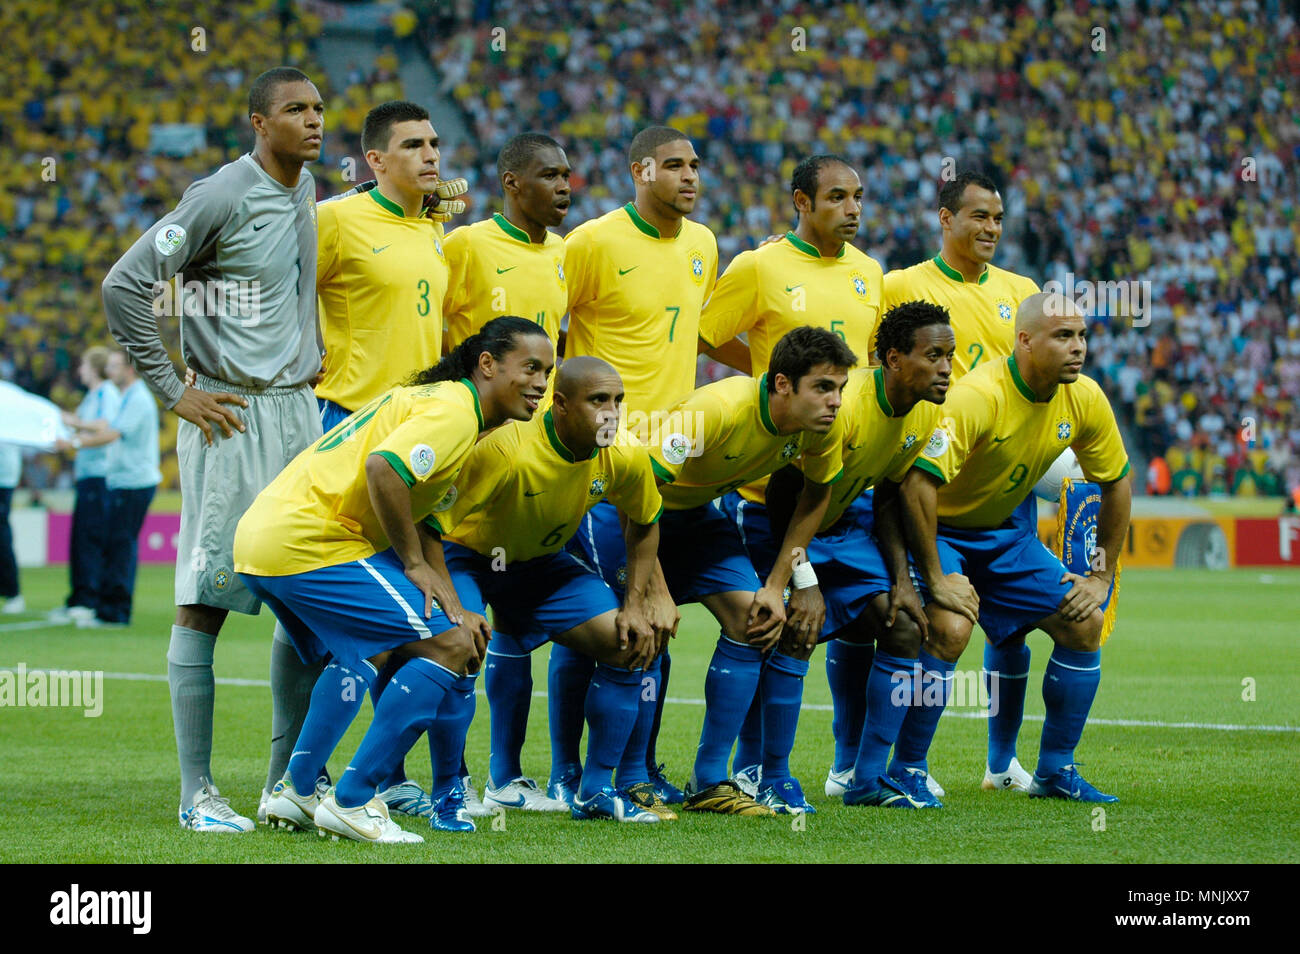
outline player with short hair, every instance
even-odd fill
[[[497,169],[504,200],[504,213],[454,229],[443,243],[450,273],[444,308],[448,340],[453,347],[493,316],[511,312],[536,320],[561,350],[561,320],[568,307],[564,241],[549,229],[562,225],[570,204],[570,166],[563,150],[553,138],[537,133],[524,133],[511,138],[498,153]],[[523,772],[520,760],[533,689],[530,653],[507,653],[499,643],[489,648],[485,669],[485,688],[492,715],[489,777],[483,803],[477,803],[467,768],[465,782],[471,813],[489,814],[494,806],[546,811],[569,811],[568,803],[547,797]]]
[[[659,557],[669,592],[676,603],[701,602],[717,619],[722,630],[707,674],[705,719],[685,803],[686,810],[745,815],[771,815],[773,810],[756,802],[733,783],[727,771],[728,757],[757,688],[765,652],[777,643],[783,622],[796,636],[821,632],[825,609],[815,582],[797,578],[786,609],[782,594],[792,575],[795,553],[805,550],[829,505],[832,484],[842,476],[840,406],[842,389],[856,357],[842,339],[825,329],[803,327],[786,334],[773,350],[769,371],[757,379],[735,376],[700,388],[672,411],[677,420],[698,422],[690,434],[672,432],[650,451],[665,503]],[[737,528],[713,502],[747,483],[768,475],[803,454],[805,478],[772,567],[761,584]],[[622,555],[600,538],[594,557],[605,571],[619,564]]]
[[[1015,345],[1014,314],[1022,301],[1040,290],[1034,281],[991,264],[1003,231],[1004,207],[997,183],[982,172],[967,170],[944,182],[939,191],[938,218],[942,234],[942,248],[934,258],[907,268],[890,270],[884,277],[884,308],[903,302],[925,299],[947,309],[957,342],[952,378],[954,385],[966,373],[984,363],[1011,356]],[[1023,715],[1024,692],[1030,663],[1029,650],[1022,640],[996,646],[986,641],[984,665],[987,679],[999,680],[999,707],[990,713],[988,758],[983,786],[987,789],[1025,788],[1030,778],[1016,758],[1014,739]],[[827,782],[827,794],[842,794],[858,743],[862,716],[851,716],[844,721],[853,731],[843,747],[837,739],[836,759]],[[832,681],[832,695],[837,699],[862,699],[859,680],[865,683],[867,671],[845,659],[843,687]],[[1036,521],[1036,502],[1031,496],[1023,504],[1025,521]],[[930,777],[931,790],[941,798],[944,790]]]
[[[389,101],[372,108],[365,118],[361,139],[366,161],[375,176],[375,186],[320,204],[317,276],[321,324],[326,349],[324,374],[316,389],[325,430],[414,372],[436,363],[443,349],[443,301],[449,283],[442,224],[423,214],[426,197],[436,195],[440,182],[440,141],[425,108],[408,101]]]
[[[890,772],[916,800],[939,804],[923,782],[928,771],[927,753],[950,689],[953,666],[966,645],[976,618],[994,646],[1022,639],[1032,628],[1044,629],[1056,644],[1042,683],[1046,714],[1037,769],[1028,790],[1031,795],[1086,801],[1116,801],[1087,784],[1074,766],[1074,753],[1100,680],[1101,608],[1109,601],[1115,562],[1128,527],[1131,501],[1129,465],[1114,414],[1099,385],[1081,373],[1087,349],[1085,319],[1075,304],[1062,296],[1037,293],[1024,300],[1016,313],[1016,353],[973,370],[949,391],[943,420],[901,485],[907,542],[928,595],[929,633],[920,657],[921,680],[943,687],[939,705],[912,705],[898,737]],[[1102,559],[1087,576],[1073,574],[1037,539],[1037,528],[1023,517],[1022,503],[1064,448],[1072,446],[1087,476],[1101,486],[1097,551]]]
[[[524,133],[511,138],[498,153],[497,168],[505,212],[452,230],[443,243],[450,274],[443,312],[450,346],[457,344],[491,318],[508,312],[536,320],[556,343],[561,339],[560,322],[568,308],[564,239],[550,230],[562,225],[571,203],[569,162],[562,147],[551,137],[537,133]]]
[[[717,243],[709,228],[686,218],[694,211],[700,188],[700,160],[687,135],[668,126],[652,126],[638,132],[628,149],[629,168],[636,198],[619,209],[580,225],[565,239],[570,318],[564,356],[588,355],[604,359],[618,371],[626,387],[625,419],[629,433],[652,444],[662,440],[667,412],[694,391],[699,322],[703,307],[713,288],[717,269]],[[551,649],[548,692],[553,760],[548,795],[571,801],[581,769],[582,704],[592,669],[589,659],[558,646]],[[621,784],[632,785],[651,780],[663,802],[681,803],[683,792],[665,778],[655,756],[655,742],[670,670],[670,656],[665,652],[650,667],[656,686],[646,697],[629,750],[645,752],[645,765],[637,767],[631,754],[620,769]],[[590,561],[596,541],[603,540],[616,551],[622,538],[617,512],[611,505],[597,505],[590,512],[574,542]],[[617,588],[617,566],[606,581]]]
[[[913,667],[927,622],[910,578],[898,507],[898,485],[937,424],[950,377],[953,337],[946,312],[932,304],[914,301],[892,308],[878,326],[877,367],[852,371],[841,408],[844,471],[807,553],[826,601],[826,623],[820,633],[785,634],[766,661],[760,683],[762,706],[758,747],[742,736],[736,760],[739,786],[752,785],[758,800],[781,814],[813,811],[789,767],[808,662],[817,642],[841,640],[878,647],[867,687],[867,729],[862,738],[887,737],[886,753],[906,709],[892,709],[893,673]],[[761,573],[775,558],[773,537],[784,532],[802,476],[797,463],[774,473],[767,487],[767,506],[742,500],[735,504],[736,522]],[[901,791],[890,791],[890,798],[902,798]]]
[[[452,580],[465,606],[480,613],[491,605],[496,651],[523,659],[549,639],[597,660],[584,707],[590,729],[587,759],[572,815],[576,819],[609,818],[631,822],[658,822],[662,814],[643,793],[621,793],[610,786],[612,773],[622,758],[638,712],[645,668],[669,636],[677,611],[672,605],[653,607],[649,589],[659,538],[658,520],[663,508],[646,446],[615,440],[624,388],[616,371],[601,359],[584,356],[567,359],[555,377],[552,406],[528,424],[508,424],[485,438],[474,450],[453,487],[449,508],[431,517],[446,529],[445,553]],[[623,537],[629,559],[626,594],[622,602],[597,574],[564,548],[587,510],[605,498],[627,516]],[[454,781],[460,749],[441,753],[443,769],[435,774],[435,798]],[[496,747],[499,720],[513,716],[493,710],[494,767],[503,759]],[[499,786],[496,802],[506,804]],[[488,695],[493,707],[501,700]]]
[[[869,355],[874,331],[881,313],[882,269],[876,261],[851,244],[859,226],[863,190],[859,176],[847,159],[827,153],[804,158],[794,169],[791,180],[792,201],[798,218],[794,229],[778,240],[738,255],[720,277],[700,322],[701,350],[743,372],[757,375],[766,369],[772,345],[790,330],[805,324],[824,327],[840,335],[857,354]],[[758,786],[749,784],[762,760],[761,688],[740,733],[735,763],[738,784],[755,794]],[[839,686],[843,670],[863,655],[863,647],[836,639],[828,645],[826,667],[831,686]],[[720,504],[735,521],[745,519],[738,509],[764,506],[765,480],[726,496]],[[856,735],[843,726],[847,708],[860,723],[860,704],[846,704],[842,693],[834,693],[836,742],[851,735],[856,749]],[[780,678],[777,670],[765,671],[765,681]],[[735,336],[747,332],[748,347]]]
[[[213,652],[228,611],[257,614],[262,602],[235,576],[231,550],[237,520],[256,495],[297,453],[322,435],[311,384],[320,369],[321,350],[316,315],[316,213],[314,180],[302,165],[320,156],[324,103],[306,74],[289,67],[278,67],[257,76],[249,92],[249,115],[257,139],[253,151],[189,186],[177,207],[147,231],[118,261],[102,283],[109,328],[151,389],[181,418],[177,442],[182,498],[176,581],[177,612],[168,650],[168,677],[181,774],[180,826],[201,833],[251,831],[254,822],[234,811],[216,789],[210,765],[214,700]],[[168,283],[181,272],[209,286],[199,315],[186,308],[179,317],[184,361],[198,373],[193,387],[180,380],[160,339],[155,308]],[[288,650],[278,632],[271,663],[272,696],[282,724],[292,724],[304,711],[315,673]]]
[[[550,342],[538,326],[514,316],[494,320],[435,365],[363,406],[300,455],[258,497],[240,522],[235,541],[237,569],[250,589],[271,606],[305,662],[333,656],[318,680],[285,777],[275,786],[267,810],[268,822],[303,828],[317,827],[351,839],[382,842],[422,840],[396,827],[377,791],[419,735],[439,720],[450,724],[453,737],[473,710],[473,677],[490,633],[485,619],[463,608],[449,578],[437,526],[427,521],[455,480],[480,433],[510,420],[529,420],[540,400],[554,359]],[[357,753],[334,789],[321,797],[316,787],[326,763],[394,649],[405,659],[378,698],[375,715]],[[460,805],[453,797],[430,819],[433,827],[461,828]]]

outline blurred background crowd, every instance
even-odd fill
[[[937,190],[945,171],[981,167],[1003,184],[1006,230],[995,263],[1039,281],[1149,282],[1144,315],[1100,307],[1091,333],[1089,372],[1107,388],[1153,493],[1271,495],[1300,493],[1300,101],[1300,10],[1275,0],[1073,3],[1038,0],[851,4],[770,0],[760,4],[713,0],[407,2],[386,12],[393,44],[333,84],[315,60],[321,27],[349,5],[268,0],[237,0],[205,10],[92,0],[53,16],[38,0],[10,0],[0,12],[7,48],[0,81],[0,376],[70,408],[80,399],[75,373],[80,352],[107,339],[97,286],[112,263],[194,180],[251,147],[245,104],[248,82],[268,66],[289,61],[312,75],[327,101],[327,141],[316,174],[322,198],[346,188],[346,156],[362,171],[359,126],[370,105],[409,94],[399,81],[400,56],[426,56],[439,81],[436,95],[458,110],[469,136],[444,142],[443,175],[469,178],[475,219],[497,208],[495,153],[517,131],[548,131],[565,145],[575,174],[568,228],[628,201],[626,145],[640,127],[665,122],[689,133],[704,161],[704,188],[696,216],[716,232],[722,262],[793,224],[788,182],[795,162],[813,152],[839,152],[857,165],[867,194],[858,244],[888,269],[911,265],[938,250]],[[24,481],[36,489],[68,482],[68,463],[49,455],[30,460]],[[164,481],[174,480],[174,415],[164,416]],[[164,339],[176,346],[175,324],[163,319]]]

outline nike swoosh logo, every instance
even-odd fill
[[[260,225],[253,225],[253,231],[257,232],[271,223],[263,223]]]
[[[505,269],[498,267],[496,270],[497,274],[503,274],[512,270],[519,266],[511,266]]]
[[[377,248],[372,247],[372,251],[374,254],[378,254],[390,247],[392,243],[383,247]]]
[[[857,449],[863,445],[859,444],[846,444],[846,450],[851,452]]]
[[[619,269],[618,273],[621,277],[640,266],[633,266],[626,269]]]
[[[525,491],[525,497],[531,497],[539,495],[546,491]]]
[[[1009,438],[1009,436],[1000,438],[996,437],[993,438],[993,443],[997,444],[1003,442]]]
[[[785,289],[786,292],[789,293],[797,289],[802,287],[802,284],[792,286],[787,286]]]
[[[730,460],[739,459],[740,455],[739,454],[735,455],[724,454],[724,460]]]

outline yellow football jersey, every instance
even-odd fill
[[[938,491],[938,520],[957,528],[996,528],[1012,514],[1067,446],[1073,449],[1088,480],[1104,483],[1117,480],[1129,471],[1129,464],[1114,414],[1099,384],[1084,375],[1071,384],[1060,384],[1049,401],[1039,401],[1024,381],[1013,356],[978,368],[950,389],[939,422],[914,465],[945,481]]]
[[[818,532],[825,531],[835,524],[859,495],[883,478],[900,482],[914,462],[937,425],[942,413],[941,406],[925,400],[919,401],[905,415],[896,415],[886,395],[883,368],[877,367],[851,371],[838,417],[843,419],[842,474]]]
[[[767,476],[802,455],[805,476],[816,483],[834,483],[842,473],[840,447],[844,425],[838,414],[834,426],[825,434],[803,431],[787,435],[779,434],[770,412],[765,373],[758,380],[738,375],[701,387],[672,411],[671,419],[683,429],[666,435],[650,452],[655,475],[665,483],[660,489],[667,510],[684,510],[703,505],[748,483]]]
[[[839,335],[857,355],[861,365],[868,364],[872,338],[881,310],[883,272],[878,262],[847,242],[837,257],[824,259],[816,248],[788,231],[783,240],[737,255],[719,279],[700,320],[700,337],[714,348],[747,331],[753,376],[767,371],[773,346],[789,331],[807,325],[825,328]]]
[[[451,348],[457,346],[493,318],[512,314],[533,320],[544,328],[554,344],[558,340],[561,320],[568,307],[568,287],[564,265],[565,243],[559,236],[548,231],[543,244],[533,244],[527,234],[498,213],[488,219],[453,229],[442,242],[450,274],[442,312]]]
[[[1010,356],[1014,349],[1014,320],[1019,304],[1026,298],[1040,290],[1035,281],[989,264],[977,282],[966,282],[961,274],[936,255],[933,259],[907,268],[888,272],[883,279],[883,313],[903,302],[920,300],[934,303],[948,309],[956,341],[952,372],[953,381],[982,364]]]
[[[656,523],[663,508],[646,446],[635,443],[620,443],[598,448],[586,458],[578,461],[558,437],[550,410],[526,423],[510,422],[490,434],[475,447],[456,481],[452,500],[439,506],[429,522],[448,531],[447,538],[486,556],[502,555],[510,563],[560,551],[577,530],[584,514],[605,497],[637,524]]]
[[[605,359],[621,374],[625,389],[624,410],[628,428],[645,439],[654,429],[649,413],[665,411],[690,396],[695,384],[698,333],[701,310],[714,286],[718,259],[715,237],[706,226],[684,219],[676,237],[663,237],[630,204],[577,227],[567,238],[565,263],[569,284],[569,324],[565,356],[590,355]]]
[[[405,217],[400,206],[381,195],[377,186],[367,192],[319,204],[317,283],[319,313],[325,349],[325,374],[315,393],[353,411],[420,371],[433,365],[441,358],[443,302],[449,274],[442,244],[443,226],[423,216]]]
[[[258,496],[238,524],[234,546],[235,570],[265,576],[284,576],[362,559],[391,545],[371,507],[365,467],[368,457],[377,453],[387,460],[411,490],[412,513],[416,522],[426,518],[445,497],[484,424],[476,390],[469,380],[423,386],[394,388],[356,411],[297,456]]]

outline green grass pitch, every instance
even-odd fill
[[[948,791],[944,810],[915,812],[846,807],[821,793],[832,750],[829,702],[821,651],[813,659],[792,766],[819,812],[804,821],[690,816],[657,827],[573,822],[565,816],[508,813],[471,835],[437,834],[413,819],[403,825],[426,835],[423,846],[367,846],[263,829],[241,836],[204,836],[178,831],[176,765],[164,661],[172,613],[170,568],[146,567],[140,573],[134,624],[123,632],[43,626],[36,612],[55,606],[67,591],[63,568],[24,571],[22,584],[32,613],[0,619],[0,667],[103,670],[103,715],[89,719],[76,709],[0,707],[0,862],[732,862],[1295,862],[1300,860],[1300,800],[1296,800],[1300,657],[1294,649],[1300,610],[1300,573],[1289,571],[1131,571],[1124,574],[1118,631],[1105,651],[1102,685],[1078,755],[1088,779],[1122,799],[1100,814],[1092,807],[981,791],[985,727],[971,704],[944,717],[931,754],[931,768]],[[266,683],[271,616],[232,617],[218,646],[216,668],[218,684],[213,767],[218,783],[238,810],[253,815],[265,773],[270,705]],[[702,608],[688,607],[672,650],[674,665],[659,751],[673,779],[684,783],[699,735],[704,674],[717,631]],[[1030,636],[1034,667],[1019,755],[1032,768],[1041,727],[1041,676],[1051,642],[1041,633]],[[549,765],[545,699],[534,698],[524,771],[544,781]],[[488,757],[488,712],[482,696],[467,746],[470,765],[481,785]],[[372,713],[368,704],[330,763],[336,774],[355,749]],[[428,785],[428,751],[422,739],[407,762],[412,776]],[[545,691],[547,649],[534,654],[535,690]],[[978,670],[982,645],[974,639],[960,666]]]

